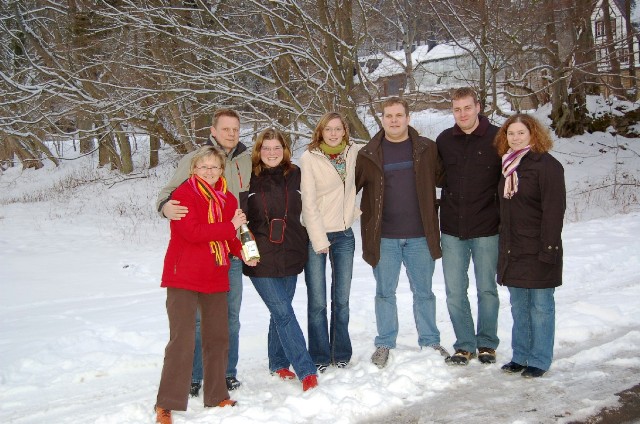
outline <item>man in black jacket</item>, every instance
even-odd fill
[[[475,92],[470,88],[465,87],[455,90],[452,96],[452,108],[456,124],[439,135],[436,142],[445,170],[445,178],[442,187],[440,207],[441,241],[448,310],[457,339],[454,345],[455,354],[446,360],[448,364],[467,365],[469,360],[476,357],[483,363],[495,363],[495,351],[499,342],[497,335],[497,322],[499,303],[496,281],[496,271],[498,252],[499,207],[497,190],[501,172],[501,161],[493,144],[498,128],[490,123],[486,117],[480,115],[480,104]],[[469,284],[468,270],[471,257],[473,260],[478,302],[477,333],[475,328],[467,293]]]

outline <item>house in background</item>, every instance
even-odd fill
[[[477,85],[480,78],[480,70],[476,62],[473,58],[473,53],[476,47],[471,43],[460,44],[453,43],[445,43],[434,46],[426,55],[423,60],[420,60],[414,68],[414,76],[416,83],[417,90],[421,92],[438,91],[445,90],[462,86],[473,86]]]
[[[608,0],[609,8],[609,15],[611,26],[611,42],[607,34],[605,22],[606,16],[603,0],[598,0],[591,15],[591,21],[597,64],[605,95],[609,95],[611,78],[607,73],[611,71],[611,56],[608,46],[612,45],[620,66],[623,86],[628,89],[633,88],[637,92],[639,87],[637,77],[631,79],[630,74],[631,62],[637,73],[640,66],[640,45],[637,33],[637,27],[640,17],[637,8],[632,9],[631,20],[634,27],[633,34],[628,34],[626,21],[625,0]],[[629,36],[633,37],[632,54],[630,54],[629,43]]]
[[[366,76],[368,80],[376,86],[380,97],[398,96],[405,91],[407,76],[405,71],[406,59],[404,50],[399,50],[369,55],[359,58],[360,65],[367,72]],[[413,69],[428,53],[429,49],[428,45],[422,45],[414,48],[411,59],[412,59]]]
[[[480,74],[479,69],[470,52],[471,46],[463,48],[454,43],[445,43],[433,46],[430,50],[428,45],[416,46],[411,55],[415,92],[408,92],[407,75],[405,71],[406,58],[403,50],[399,50],[380,54],[363,56],[359,60],[369,82],[373,84],[377,90],[380,98],[400,95],[412,98],[414,102],[422,103],[421,107],[442,108],[449,108],[449,91],[464,85],[476,86]]]

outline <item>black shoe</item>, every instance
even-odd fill
[[[526,378],[536,378],[540,377],[544,375],[546,371],[535,367],[527,366],[521,375]]]
[[[190,392],[190,396],[193,397],[197,397],[199,396],[199,392],[201,387],[201,383],[199,382],[192,382],[191,385]]]
[[[226,377],[226,383],[227,389],[228,391],[232,391],[240,387],[242,383],[238,381],[236,377],[230,376],[231,377]]]
[[[478,359],[481,363],[486,364],[491,364],[496,362],[496,354],[494,349],[484,347],[480,347],[479,349],[478,347]]]
[[[327,370],[328,366],[327,364],[315,364],[317,371],[320,374],[324,373]]]
[[[347,361],[337,361],[335,364],[336,367],[339,368],[345,368],[347,367],[349,362]]]
[[[500,367],[502,370],[508,373],[518,373],[528,367],[525,366],[512,361]]]
[[[476,356],[475,354],[461,349],[457,349],[454,355],[445,358],[445,362],[450,365],[467,365],[470,359],[472,359]]]

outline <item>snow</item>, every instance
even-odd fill
[[[640,214],[636,187],[618,186],[616,193],[607,183],[637,180],[640,173],[640,157],[636,141],[598,132],[558,141],[553,154],[564,164],[569,192],[566,224],[563,234],[565,250],[564,285],[556,290],[557,326],[554,361],[549,372],[537,381],[502,373],[499,367],[510,359],[511,321],[507,289],[499,288],[500,299],[498,363],[486,366],[473,361],[466,367],[449,367],[435,350],[418,348],[407,278],[402,273],[398,290],[400,333],[387,368],[380,370],[370,363],[375,332],[373,275],[357,247],[351,298],[351,332],[355,355],[347,369],[330,368],[319,377],[319,388],[303,393],[299,381],[282,381],[268,374],[266,341],[268,313],[248,279],[244,279],[239,375],[243,387],[231,394],[239,403],[236,408],[204,409],[201,398],[191,398],[187,412],[174,412],[174,423],[312,423],[399,422],[401,415],[422,423],[564,423],[582,419],[617,401],[616,393],[638,383],[640,339]],[[0,345],[0,423],[153,423],[153,408],[168,335],[164,290],[158,286],[168,237],[168,224],[152,210],[156,194],[172,173],[175,154],[163,147],[161,168],[144,171],[144,148],[136,146],[137,174],[125,178],[107,170],[95,170],[95,156],[64,162],[58,169],[48,165],[40,171],[11,169],[0,174]],[[442,270],[438,260],[433,281],[442,344],[450,350],[455,337],[447,314]],[[452,116],[426,110],[412,115],[412,125],[431,138],[453,123]],[[306,329],[306,295],[302,275],[293,304],[302,327]],[[69,158],[77,155],[67,145],[64,155]],[[72,187],[78,179],[86,183]]]
[[[468,54],[469,50],[476,49],[471,41],[462,41],[462,47],[455,43],[445,43],[434,46],[430,51],[427,45],[417,46],[412,53],[412,68],[415,69],[418,64],[422,64],[433,61],[458,57]],[[379,64],[368,76],[370,80],[375,81],[381,78],[395,75],[403,73],[406,65],[406,57],[403,49],[395,51],[391,51],[384,55],[380,54],[363,57],[359,59],[361,63],[366,63],[367,60],[376,59],[381,60]]]

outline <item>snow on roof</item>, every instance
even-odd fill
[[[404,69],[406,62],[405,55],[403,50],[388,52],[386,55],[382,54],[370,55],[359,59],[361,63],[370,60],[381,60],[380,64],[368,75],[370,79],[374,81],[381,78],[404,73]],[[430,50],[427,45],[419,46],[412,52],[412,63],[414,68],[421,63],[449,58],[458,57],[467,54],[467,50],[454,43],[445,43],[437,45]],[[459,43],[467,49],[472,49],[473,45],[471,42]]]
[[[380,78],[403,73],[406,62],[404,50],[400,50],[370,56],[362,59],[381,59],[380,63],[374,71],[369,74],[369,79],[376,80]],[[414,67],[428,55],[428,48],[427,44],[422,46],[418,46],[412,53],[412,62]]]
[[[463,47],[455,43],[444,43],[436,46],[431,50],[423,62],[438,60],[449,58],[457,57],[468,54],[468,50],[473,50],[473,45],[470,43],[460,43]]]

